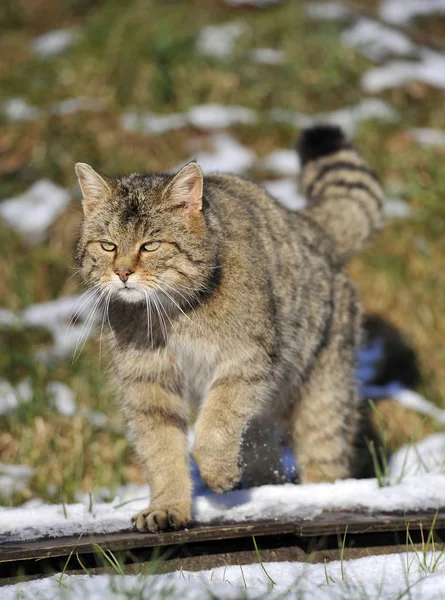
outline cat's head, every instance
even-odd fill
[[[83,209],[84,215],[79,239],[74,255],[85,283],[108,295],[126,302],[143,302],[155,292],[158,298],[189,298],[195,295],[213,267],[214,256],[203,208],[203,177],[201,169],[194,161],[186,165],[175,175],[164,174],[132,175],[114,179],[98,173],[84,163],[76,163],[76,171],[83,196]]]

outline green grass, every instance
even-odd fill
[[[234,127],[231,133],[261,156],[277,148],[290,148],[299,132],[295,128],[273,123],[267,115],[273,106],[313,114],[355,104],[364,98],[359,81],[370,64],[353,50],[340,45],[340,24],[306,21],[299,2],[293,1],[265,10],[232,10],[216,0],[198,0],[192,3],[137,0],[119,1],[45,0],[37,6],[29,0],[19,3],[8,1],[0,10],[0,102],[21,95],[43,112],[34,122],[9,122],[0,115],[0,200],[22,192],[41,176],[69,188],[75,185],[74,162],[84,161],[109,174],[168,169],[188,158],[191,138],[205,147],[207,137],[191,127],[157,136],[122,131],[119,116],[130,106],[163,114],[184,111],[200,103],[236,104],[257,110],[259,118],[255,125]],[[414,85],[382,94],[400,113],[399,123],[366,122],[358,128],[356,140],[389,189],[398,191],[414,210],[412,219],[391,223],[370,248],[352,262],[349,270],[360,289],[367,309],[383,313],[408,334],[419,353],[424,379],[421,391],[440,405],[445,397],[445,280],[442,275],[445,256],[445,216],[442,193],[445,188],[444,150],[418,148],[405,133],[408,126],[445,127],[442,95],[431,87]],[[115,395],[105,373],[106,357],[99,362],[99,341],[89,340],[78,360],[46,366],[36,361],[36,352],[52,343],[46,329],[0,329],[0,375],[15,383],[28,376],[33,388],[33,400],[8,416],[0,417],[0,462],[29,464],[37,469],[28,489],[12,498],[14,504],[36,495],[47,500],[73,502],[77,490],[93,493],[102,486],[114,488],[125,482],[143,482],[143,475],[125,437]],[[51,228],[47,241],[35,247],[0,223],[0,294],[2,306],[17,312],[32,304],[79,292],[82,287],[74,274],[71,251],[80,215],[79,197],[74,194],[72,204]],[[236,43],[233,55],[222,60],[200,55],[194,47],[202,26],[236,20],[246,21],[249,31]],[[86,416],[60,417],[49,404],[44,390],[50,381],[62,381],[73,389],[79,409],[94,409],[110,416],[110,425],[101,429],[91,425]],[[82,33],[80,41],[56,57],[42,60],[28,52],[30,39],[50,29],[78,26]],[[395,446],[411,438],[420,421],[402,408],[385,408],[385,424]],[[52,103],[78,95],[102,99],[103,110],[59,116],[47,112]],[[252,48],[272,46],[284,52],[284,63],[281,67],[253,64],[249,57]],[[435,425],[429,422],[420,433],[434,430]]]

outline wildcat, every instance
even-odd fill
[[[360,250],[382,224],[383,193],[373,172],[336,126],[317,126],[304,131],[298,146],[302,166],[301,185],[308,199],[308,208],[295,214],[276,202],[262,187],[242,177],[219,173],[204,176],[197,162],[188,163],[177,173],[134,174],[113,179],[98,173],[86,164],[78,163],[75,168],[83,195],[84,216],[74,257],[86,283],[99,289],[107,306],[110,330],[108,340],[112,358],[112,371],[121,396],[124,415],[146,473],[151,491],[150,506],[132,518],[136,530],[153,532],[184,527],[191,521],[191,482],[188,464],[187,427],[190,407],[201,404],[196,422],[193,454],[205,483],[217,493],[232,489],[240,481],[239,453],[244,430],[252,417],[270,411],[288,423],[303,483],[346,478],[354,474],[354,448],[359,426],[358,400],[354,378],[355,353],[359,339],[361,313],[356,291],[341,268],[350,255]]]

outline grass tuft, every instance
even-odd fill
[[[272,587],[276,585],[276,583],[271,577],[267,571],[262,561],[260,553],[257,544],[256,540],[254,536],[252,536],[252,538],[254,546],[258,561],[261,567],[268,579],[272,586]]]

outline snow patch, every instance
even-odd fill
[[[287,123],[299,128],[305,128],[316,124],[325,123],[329,123],[340,126],[344,130],[347,135],[352,136],[360,122],[372,119],[391,121],[398,119],[398,114],[388,103],[376,98],[364,98],[359,104],[327,113],[320,113],[310,116],[286,109],[278,108],[272,109],[271,113],[271,117],[277,121]]]
[[[382,0],[380,4],[379,13],[382,19],[391,23],[405,25],[414,17],[419,16],[424,16],[434,14],[445,14],[445,5],[444,0]]]
[[[40,327],[49,331],[53,339],[53,346],[49,349],[40,351],[37,358],[43,362],[50,363],[64,358],[74,352],[74,359],[82,348],[84,343],[94,333],[95,325],[103,320],[103,304],[99,299],[99,295],[94,291],[88,290],[82,294],[65,297],[43,303],[31,305],[15,316],[12,320],[10,311],[6,311],[6,317],[0,324],[4,327],[12,326],[27,327]],[[0,317],[4,314],[0,311]]]
[[[324,2],[308,2],[305,6],[305,13],[308,18],[315,20],[341,20],[350,15],[350,11],[343,6],[340,2],[332,1],[328,1]]]
[[[239,106],[224,106],[216,104],[208,104],[206,105],[198,105],[189,110],[187,114],[188,121],[191,125],[201,129],[220,129],[229,127],[236,124],[250,124],[256,120],[256,114],[254,110]]]
[[[50,31],[31,40],[30,45],[30,50],[42,58],[46,58],[54,56],[62,52],[79,39],[80,33],[77,28],[71,28],[69,29],[62,29]]]
[[[20,322],[17,316],[11,310],[3,308],[0,307],[0,327],[10,327],[19,325]]]
[[[210,25],[206,26],[201,30],[197,40],[197,49],[201,54],[218,58],[225,58],[230,56],[233,52],[236,41],[242,36],[249,32],[250,29],[246,23],[239,21],[234,21],[221,25]]]
[[[198,163],[205,172],[228,172],[236,174],[241,174],[252,167],[256,157],[254,152],[239,143],[235,138],[228,134],[224,133],[210,135],[210,140],[214,148],[214,152],[200,152],[196,157]]]
[[[87,340],[94,331],[94,325],[100,321],[101,315],[96,304],[98,296],[92,292],[87,291],[84,294],[62,298],[47,302],[30,306],[22,312],[19,316],[25,326],[46,328],[52,334],[54,345],[50,350],[41,352],[39,358],[44,362],[51,362],[64,358],[80,348],[83,342]],[[70,323],[74,318],[76,322]]]
[[[34,469],[31,467],[23,465],[12,465],[0,463],[0,498],[8,500],[16,493],[23,491],[26,487],[30,479],[33,475]]]
[[[361,84],[366,91],[372,93],[378,93],[386,89],[401,86],[414,81],[421,82],[436,87],[445,88],[445,55],[425,48],[419,48],[419,54],[420,60],[416,61],[405,61],[397,60],[388,62],[387,64],[367,71],[362,78]]]
[[[62,116],[73,114],[80,111],[99,111],[103,109],[104,103],[101,99],[97,98],[79,96],[81,97],[68,98],[52,104],[47,110],[51,114]],[[2,111],[6,118],[15,121],[28,121],[37,119],[44,111],[28,103],[24,98],[16,97],[8,100],[3,104]]]
[[[348,135],[352,136],[360,122],[373,119],[391,121],[398,118],[396,111],[385,102],[376,98],[367,98],[355,106],[349,107],[332,112],[318,115],[315,119],[315,122],[328,122],[340,126]]]
[[[372,60],[379,61],[390,55],[400,55],[404,56],[412,54],[416,52],[416,46],[402,33],[373,20],[365,18],[359,18],[354,25],[341,34],[341,40],[347,46],[359,48],[363,55]]]
[[[411,136],[415,141],[421,145],[426,146],[445,146],[445,130],[438,130],[427,128],[411,128],[409,132]]]
[[[432,473],[445,474],[445,433],[436,433],[428,436],[416,444],[407,444],[403,446],[391,457],[390,462],[391,473],[393,477],[402,477],[410,475],[419,475],[427,473]]]
[[[13,121],[26,121],[35,120],[39,116],[40,112],[37,108],[31,105],[23,98],[19,97],[15,97],[8,100],[3,104],[3,114],[9,119]]]
[[[404,407],[435,419],[439,423],[445,425],[445,409],[441,409],[416,392],[411,390],[401,390],[393,395],[394,400]]]
[[[271,48],[256,48],[251,51],[250,56],[252,61],[260,64],[275,65],[281,65],[284,60],[284,54],[282,51]]]
[[[138,113],[134,111],[130,111],[122,115],[121,122],[123,128],[132,131],[141,131],[153,134],[160,134],[190,125],[200,129],[208,130],[223,129],[239,123],[250,124],[256,120],[256,113],[251,109],[239,106],[225,106],[217,104],[206,104],[193,107],[187,113],[175,113],[168,115],[160,115],[153,113]]]
[[[107,426],[109,422],[108,416],[103,413],[99,411],[95,411],[90,409],[80,409],[79,414],[84,416],[89,422],[89,423],[98,428],[103,428]]]
[[[197,128],[205,130],[216,130],[230,127],[237,124],[253,124],[257,118],[256,112],[252,109],[240,106],[225,106],[217,104],[205,104],[196,106],[184,113],[175,113],[168,115],[158,115],[154,113],[139,113],[133,110],[124,113],[121,118],[121,124],[124,129],[132,131],[141,131],[152,134],[160,134],[183,127],[188,124]],[[396,111],[383,101],[376,98],[368,98],[356,105],[328,113],[321,113],[311,116],[291,110],[276,107],[270,111],[270,118],[275,121],[287,123],[298,128],[305,128],[317,123],[325,122],[337,124],[344,128],[347,133],[352,134],[360,121],[371,119],[393,120],[398,118]]]
[[[32,398],[33,392],[30,380],[29,379],[25,379],[15,386],[5,379],[0,379],[0,415],[9,414],[18,408],[20,404],[29,402]]]
[[[388,218],[406,218],[410,217],[412,212],[410,207],[404,200],[397,198],[390,198],[385,201],[383,205],[383,209],[384,215]]]
[[[104,106],[104,102],[99,98],[81,96],[79,97],[68,98],[51,105],[50,112],[57,115],[69,115],[81,111],[98,111],[102,110]]]
[[[43,179],[36,182],[23,194],[17,197],[7,199],[0,203],[0,216],[13,228],[33,243],[38,243],[44,240],[48,228],[63,210],[70,200],[70,195],[67,190],[46,179]]]
[[[301,167],[298,155],[295,150],[279,149],[263,157],[259,164],[260,168],[268,172],[271,172],[277,175],[291,177],[291,176],[296,178],[300,171]]]
[[[121,126],[128,131],[139,131],[152,134],[162,134],[168,131],[179,129],[187,125],[187,114],[173,113],[169,115],[159,115],[151,112],[143,113],[132,111],[128,111],[121,116]]]
[[[262,185],[267,191],[270,194],[286,207],[293,211],[300,210],[306,206],[306,198],[300,194],[298,190],[298,184],[296,179],[284,178],[282,179],[267,181],[263,182]]]
[[[77,406],[74,397],[73,391],[65,384],[61,382],[51,382],[47,385],[46,392],[48,396],[50,404],[55,407],[59,414],[66,416],[74,416],[77,411]]]

